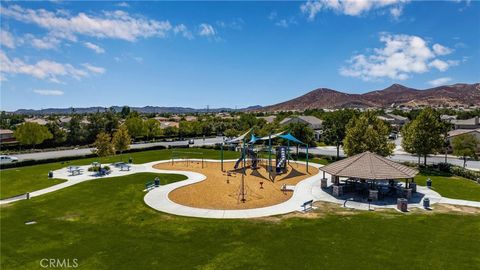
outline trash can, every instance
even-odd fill
[[[132,157],[129,157],[129,163],[130,165],[133,161]]]
[[[48,173],[48,177],[51,178],[53,178],[53,171],[49,171]]]
[[[160,185],[160,180],[157,176],[154,180],[155,187],[159,187]]]
[[[397,201],[397,209],[403,212],[406,212],[408,209],[408,203],[407,199],[403,198],[398,198]]]
[[[428,198],[424,198],[423,200],[423,204],[424,208],[428,209],[429,207],[430,209],[430,199]]]
[[[432,186],[432,181],[429,177],[426,182],[428,188],[431,188]]]

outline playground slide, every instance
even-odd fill
[[[277,172],[279,172],[284,165],[286,161],[286,153],[285,151],[281,151],[280,155],[280,159],[277,165]]]
[[[257,167],[258,161],[256,153],[252,150],[249,150],[248,152],[250,159],[251,157],[252,163],[252,167],[255,168]]]
[[[234,166],[235,171],[236,170],[241,162],[242,162],[243,158],[243,156],[241,156],[236,162]]]

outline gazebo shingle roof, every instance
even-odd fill
[[[395,162],[373,153],[367,151],[333,163],[320,168],[320,170],[335,176],[356,178],[363,179],[374,180],[397,179],[402,179],[413,178],[418,172],[417,170]]]

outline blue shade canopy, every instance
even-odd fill
[[[306,144],[302,142],[296,138],[290,133],[287,134],[278,136],[281,138],[294,142],[300,144]]]
[[[253,144],[257,141],[262,139],[258,137],[257,137],[252,133],[251,136],[251,140],[250,138],[249,144]]]

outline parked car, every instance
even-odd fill
[[[188,143],[190,144],[194,144],[194,139],[189,139]]]
[[[390,133],[388,138],[391,140],[396,140],[398,136],[396,135],[398,134],[391,132],[393,133]]]
[[[0,157],[0,164],[7,164],[11,163],[18,162],[18,158],[12,156],[2,155]]]

